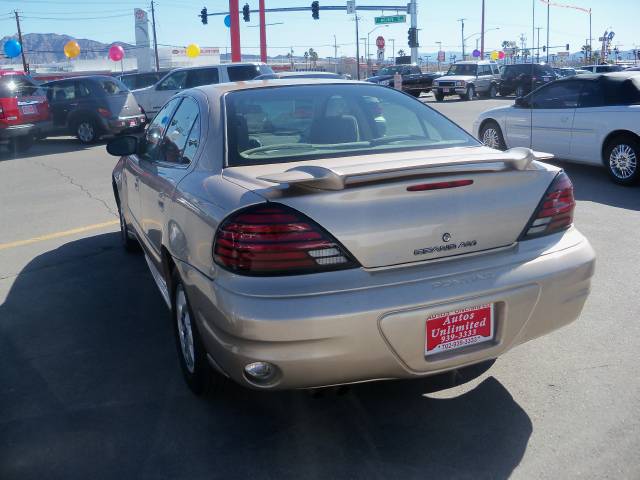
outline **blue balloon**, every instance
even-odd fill
[[[231,19],[230,15],[226,15],[224,18],[224,22],[225,26],[230,28],[231,24]]]
[[[5,53],[6,57],[10,58],[14,58],[20,55],[22,51],[22,48],[20,42],[14,39],[9,39],[11,40],[6,41],[3,48]]]

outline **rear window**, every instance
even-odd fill
[[[127,87],[123,83],[116,80],[106,79],[97,81],[101,90],[105,93],[110,96],[128,92]]]
[[[477,145],[477,141],[446,118],[429,107],[395,90],[371,85],[305,85],[235,91],[225,95],[227,122],[228,166],[280,163],[300,160],[337,157],[393,151]]]
[[[228,74],[230,82],[251,80],[264,72],[261,72],[259,66],[255,65],[238,65],[227,67]]]
[[[23,96],[33,96],[38,88],[28,77],[22,75],[7,75],[0,78],[0,96],[4,97]]]

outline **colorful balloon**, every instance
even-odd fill
[[[186,53],[187,57],[192,58],[198,57],[200,54],[200,47],[196,44],[191,44],[186,47]]]
[[[230,28],[231,24],[231,19],[230,15],[226,15],[224,18],[224,25],[229,28]]]
[[[111,60],[116,62],[121,60],[124,58],[125,54],[123,47],[119,45],[115,44],[109,48],[109,52],[108,55]]]
[[[11,40],[6,41],[3,48],[6,57],[10,58],[14,58],[18,56],[22,53],[22,47],[19,41],[13,39],[9,39]]]
[[[492,51],[490,55],[490,59],[494,61],[498,59],[499,58],[499,54],[496,50]]]
[[[503,51],[499,51],[499,59],[501,59],[501,60],[505,58],[505,52]]]
[[[65,44],[64,49],[64,53],[66,57],[70,59],[75,58],[79,55],[81,50],[79,45],[75,40],[71,40]]]
[[[475,59],[476,58],[480,57],[481,53],[479,50],[475,49],[476,50],[473,50],[472,55]]]

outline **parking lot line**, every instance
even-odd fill
[[[111,221],[85,226],[63,231],[56,232],[40,236],[34,237],[28,239],[5,243],[0,244],[0,250],[8,249],[27,245],[44,241],[91,231],[92,231],[120,224],[118,220]]]

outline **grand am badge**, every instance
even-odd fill
[[[456,243],[447,243],[435,246],[422,248],[414,250],[414,256],[422,255],[434,253],[437,253],[454,250],[470,248],[470,247],[474,247],[478,244],[476,240],[469,240]],[[443,235],[442,239],[445,243],[451,240],[451,235],[447,233]],[[448,236],[446,241],[445,236]]]

